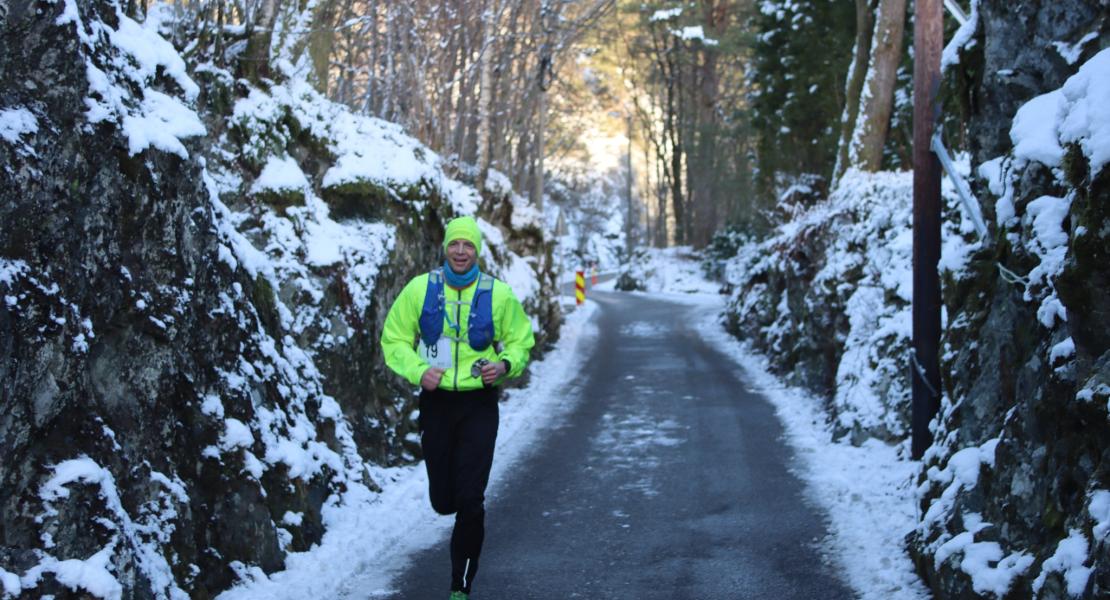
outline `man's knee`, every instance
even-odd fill
[[[464,497],[457,498],[455,506],[461,518],[470,519],[478,519],[483,518],[485,513],[484,508],[484,498],[480,497]]]
[[[442,491],[430,490],[430,498],[432,507],[439,515],[449,515],[457,512],[457,508],[451,493],[448,491]]]

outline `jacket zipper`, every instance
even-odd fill
[[[461,327],[461,290],[457,290],[457,300],[460,304],[456,304],[456,317],[455,322],[458,327],[456,331],[455,348],[454,356],[455,360],[454,379],[454,391],[458,391],[459,354],[460,352],[460,340],[462,333]]]

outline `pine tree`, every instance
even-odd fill
[[[856,15],[853,3],[816,0],[768,0],[761,3],[751,29],[756,35],[752,72],[749,79],[750,90],[751,120],[756,138],[757,187],[763,198],[772,198],[804,174],[823,177],[832,172],[836,156],[840,118],[844,103],[845,78],[852,55]]]

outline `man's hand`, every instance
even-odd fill
[[[503,361],[494,361],[482,367],[481,372],[481,379],[485,385],[491,385],[506,373],[507,369]]]
[[[433,391],[438,387],[444,373],[445,369],[433,367],[429,367],[423,374],[421,378],[420,384],[422,388],[429,391]]]

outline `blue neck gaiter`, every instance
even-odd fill
[[[458,289],[464,288],[470,285],[476,281],[479,275],[479,270],[476,262],[466,273],[460,274],[454,272],[445,259],[443,266],[443,270],[447,284]]]

